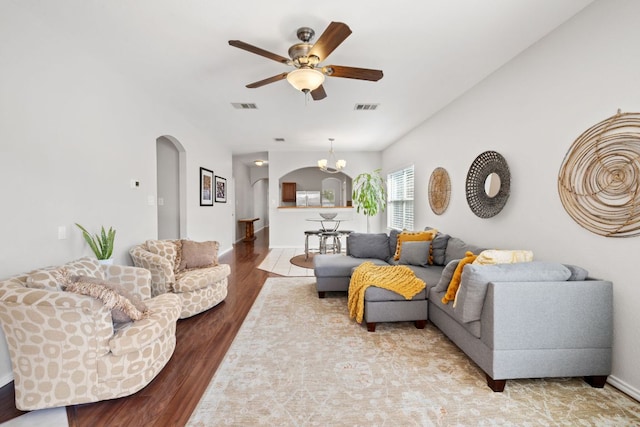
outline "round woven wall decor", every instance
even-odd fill
[[[503,208],[510,194],[510,172],[507,163],[503,156],[494,151],[487,151],[480,154],[471,165],[466,178],[466,195],[467,201],[472,211],[480,218],[489,218],[498,214]],[[500,180],[500,188],[495,196],[490,197],[485,190],[485,184],[488,177],[493,173],[497,174]]]
[[[622,113],[618,110],[617,114],[604,120],[590,128],[577,138],[568,151],[561,166],[558,178],[558,189],[562,204],[569,215],[580,225],[591,232],[608,237],[630,237],[640,235],[640,113]]]
[[[429,203],[432,210],[435,214],[440,215],[447,209],[450,199],[451,186],[448,172],[443,167],[437,167],[432,173],[429,182]]]

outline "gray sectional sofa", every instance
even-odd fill
[[[488,386],[495,391],[502,391],[508,379],[582,376],[593,387],[603,387],[611,370],[612,327],[612,282],[590,278],[584,268],[552,262],[535,262],[489,265],[466,265],[463,270],[456,305],[443,303],[442,299],[457,264],[468,250],[478,255],[484,248],[468,244],[458,238],[439,233],[431,243],[432,264],[424,261],[424,246],[403,244],[402,258],[393,260],[398,233],[393,231],[389,234],[352,233],[347,239],[347,255],[315,255],[314,260],[317,292],[320,298],[324,298],[327,292],[348,291],[351,271],[363,262],[370,261],[377,265],[407,264],[427,285],[427,289],[408,301],[393,292],[372,286],[366,290],[364,319],[371,332],[377,322],[400,321],[416,321],[416,326],[422,327],[426,318],[439,329],[485,372]]]

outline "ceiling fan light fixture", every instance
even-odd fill
[[[318,70],[311,68],[298,68],[288,73],[286,79],[296,89],[300,91],[312,91],[318,88],[324,82],[325,76]]]

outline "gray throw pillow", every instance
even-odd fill
[[[447,265],[451,260],[464,258],[467,251],[469,251],[478,256],[486,248],[481,248],[475,245],[468,244],[459,238],[454,237],[450,237],[447,243],[445,253],[445,257],[444,261],[442,265]]]
[[[399,260],[399,264],[419,266],[424,267],[428,266],[429,251],[430,247],[430,242],[426,241],[409,241],[403,243],[401,255]]]
[[[571,275],[570,270],[560,263],[532,261],[520,263],[487,265],[466,264],[463,270],[460,286],[455,303],[454,311],[464,323],[480,319],[483,306],[489,282],[532,282],[567,281]]]
[[[445,255],[450,235],[438,232],[436,236],[431,243],[432,265],[445,265]],[[433,229],[433,227],[425,227],[425,230]]]
[[[395,252],[396,252],[398,235],[399,235],[401,231],[395,229],[391,229],[389,232],[389,249],[390,257],[394,256]]]
[[[386,233],[355,233],[355,232],[348,235],[347,240],[347,250],[350,256],[357,258],[374,258],[382,260],[386,260],[390,257],[389,248],[389,238]]]
[[[443,270],[439,281],[434,288],[436,292],[444,292],[446,291],[460,260],[461,259],[455,259],[457,260],[452,260],[447,264]]]
[[[588,276],[588,271],[585,269],[581,267],[573,265],[564,264],[564,266],[568,268],[570,270],[571,274],[571,275],[568,280],[571,281],[581,281],[585,280]]]

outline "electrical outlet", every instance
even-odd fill
[[[130,183],[130,187],[133,189],[136,189],[140,188],[140,182],[139,180],[131,179]]]
[[[67,239],[67,227],[65,226],[58,226],[58,239],[61,240]]]

